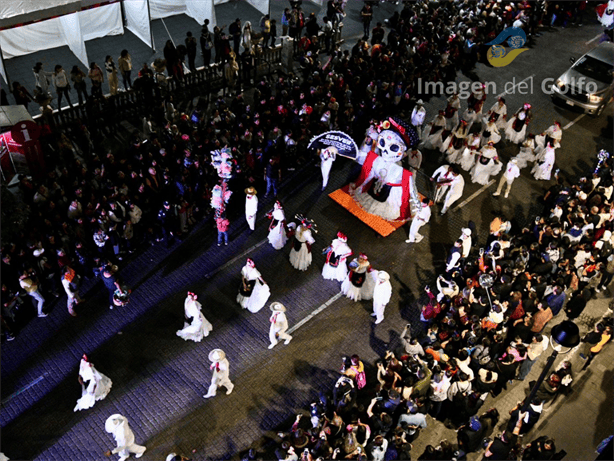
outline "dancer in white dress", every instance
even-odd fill
[[[477,91],[473,91],[470,95],[467,100],[468,107],[463,114],[463,119],[467,122],[468,126],[468,130],[472,130],[471,129],[474,123],[482,124],[482,117],[483,105],[486,98],[485,85],[481,84]]]
[[[266,303],[270,296],[270,288],[263,279],[260,272],[256,269],[254,261],[248,258],[245,265],[241,270],[241,275],[242,279],[236,299],[243,309],[247,309],[253,313],[258,312]]]
[[[438,114],[427,126],[425,130],[425,138],[420,146],[426,149],[430,149],[434,150],[440,148],[443,142],[443,133],[445,130],[446,123],[445,114],[445,110],[440,110]]]
[[[481,133],[481,145],[484,146],[491,142],[495,145],[501,140],[499,130],[496,125],[495,119],[492,115],[489,120],[484,119],[482,132]]]
[[[203,396],[205,398],[210,398],[215,396],[218,388],[221,387],[226,387],[227,391],[226,394],[230,395],[234,389],[234,385],[229,378],[229,363],[223,350],[219,349],[215,349],[210,352],[208,357],[212,364],[210,368],[212,372],[211,384],[208,390],[208,393]]]
[[[505,103],[505,99],[503,97],[499,97],[497,101],[490,109],[487,114],[487,118],[489,119],[492,117],[494,117],[497,128],[501,131],[505,131],[506,126],[507,122],[507,107]]]
[[[562,136],[562,131],[561,127],[560,122],[554,120],[554,124],[541,134],[534,137],[536,146],[535,150],[535,154],[538,155],[543,151],[549,142],[555,149],[560,147],[560,143]]]
[[[449,163],[459,163],[462,152],[465,146],[465,142],[468,134],[468,126],[466,120],[461,120],[459,124],[452,132],[441,146],[440,151],[445,154]]]
[[[285,227],[286,221],[284,210],[280,202],[276,200],[273,210],[266,215],[271,221],[269,228],[268,240],[275,250],[279,250],[284,247],[288,240]]]
[[[554,165],[555,159],[555,149],[551,143],[548,143],[546,147],[540,154],[536,156],[536,162],[531,172],[536,180],[550,180],[551,176],[552,169]]]
[[[492,140],[488,145],[481,148],[478,154],[475,165],[471,172],[471,178],[472,182],[483,185],[488,184],[491,175],[497,175],[502,168],[502,164],[499,162],[497,152],[493,145]]]
[[[322,277],[327,280],[336,280],[340,282],[344,281],[348,274],[347,262],[347,258],[352,255],[352,251],[347,244],[347,236],[342,232],[338,232],[337,237],[332,241],[331,245],[324,250],[327,258],[322,270]]]
[[[516,160],[518,168],[522,169],[526,167],[529,162],[535,162],[535,149],[536,145],[535,140],[535,135],[530,133],[522,144],[518,155],[514,159]]]
[[[532,119],[531,106],[529,103],[525,103],[507,123],[505,131],[506,139],[516,144],[522,143],[525,139],[528,125]]]
[[[322,176],[322,191],[326,188],[329,178],[331,169],[333,164],[336,157],[337,149],[326,148],[321,150],[320,155],[321,163],[320,167]]]
[[[177,331],[176,335],[187,341],[191,340],[199,343],[203,338],[208,336],[212,330],[212,325],[204,316],[201,311],[202,306],[197,300],[197,294],[188,291],[184,304],[185,319],[183,329]]]
[[[445,130],[450,131],[454,129],[458,125],[459,121],[459,116],[458,112],[461,106],[461,105],[458,93],[454,93],[449,97],[447,101],[447,105],[445,111],[445,117],[446,121]]]
[[[135,453],[135,458],[140,458],[146,450],[146,446],[141,446],[135,443],[135,437],[133,432],[129,426],[127,418],[119,414],[113,414],[105,421],[105,428],[106,432],[112,434],[117,444],[116,448],[105,453],[105,456],[110,456],[113,454],[119,454],[120,456],[119,461],[123,461],[129,458],[131,453]]]
[[[465,171],[470,171],[474,166],[478,148],[480,147],[481,137],[479,133],[472,133],[467,139],[466,146],[461,155],[459,164],[461,168]]]
[[[375,282],[372,274],[373,270],[366,254],[362,253],[349,264],[350,271],[341,286],[341,292],[346,296],[354,301],[367,300],[372,299]]]
[[[286,315],[286,309],[284,305],[278,302],[273,302],[270,306],[272,314],[269,320],[270,324],[269,336],[270,344],[267,348],[271,349],[277,345],[279,340],[283,340],[286,345],[292,340],[292,336],[286,333],[289,327]]]
[[[294,268],[303,271],[307,270],[312,261],[311,247],[315,241],[313,234],[317,232],[312,221],[301,216],[297,215],[296,217],[300,220],[300,224],[297,226],[294,237],[292,250],[291,248],[289,259]]]
[[[416,102],[416,106],[413,108],[411,116],[411,124],[415,129],[418,135],[419,139],[422,139],[422,126],[424,123],[426,116],[426,110],[423,106],[424,102],[420,99]]]
[[[436,181],[437,191],[435,197],[435,202],[439,203],[443,202],[443,206],[441,211],[441,215],[445,214],[453,203],[457,201],[462,196],[465,182],[463,177],[460,173],[457,166],[443,165],[434,172],[431,180]]]
[[[246,198],[245,207],[245,212],[246,220],[251,231],[253,232],[255,229],[255,224],[258,206],[258,201],[257,192],[254,187],[249,187],[245,189]]]
[[[390,281],[390,277],[388,273],[384,271],[377,271],[377,280],[373,294],[373,312],[372,316],[376,317],[375,324],[381,323],[384,319],[384,313],[386,305],[389,303],[392,293],[392,287]]]
[[[76,405],[74,411],[84,410],[93,407],[96,401],[104,399],[110,391],[112,386],[112,381],[106,376],[96,370],[93,364],[89,362],[87,357],[84,353],[80,363],[79,374],[79,382],[82,388],[82,396],[78,400]]]

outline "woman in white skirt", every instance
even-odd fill
[[[315,241],[312,230],[315,232],[313,221],[301,217],[301,223],[297,226],[292,247],[289,258],[291,263],[294,268],[303,271],[307,270],[312,261],[311,247]]]
[[[422,148],[435,150],[440,148],[443,142],[443,132],[445,131],[446,121],[444,113],[444,110],[440,110],[438,114],[431,123],[427,125],[425,132],[425,138],[421,146]]]
[[[463,114],[463,119],[467,121],[468,128],[470,131],[474,123],[478,123],[482,126],[483,105],[486,98],[485,89],[484,91],[485,85],[481,84],[480,88],[478,90],[471,93],[467,100],[468,107]]]
[[[236,300],[240,304],[242,308],[247,309],[253,313],[258,312],[266,303],[270,296],[270,288],[263,279],[260,272],[256,269],[254,261],[248,258],[245,265],[241,271],[242,280]]]
[[[500,131],[505,131],[506,126],[507,122],[507,107],[505,103],[505,99],[503,97],[499,97],[496,103],[490,109],[487,114],[488,120],[493,116],[497,127]]]
[[[271,221],[269,228],[268,240],[274,249],[278,250],[284,247],[288,240],[285,227],[286,221],[284,210],[280,202],[276,200],[273,210],[266,215]]]
[[[204,316],[201,311],[202,305],[197,300],[197,295],[189,291],[184,303],[185,319],[183,329],[177,331],[176,335],[187,341],[189,340],[197,342],[200,342],[203,338],[208,336],[212,330],[212,325]]]
[[[540,154],[536,156],[536,162],[531,172],[536,180],[550,180],[551,176],[552,169],[554,165],[555,159],[555,150],[554,146],[549,142],[546,147]]]
[[[447,156],[448,163],[460,163],[460,157],[465,146],[465,142],[468,134],[468,128],[466,120],[461,120],[459,124],[447,138],[439,150]]]
[[[521,144],[525,139],[528,125],[530,122],[532,117],[531,108],[531,104],[525,103],[507,123],[505,131],[506,139],[516,144]]]
[[[561,127],[560,122],[554,120],[554,124],[541,134],[535,137],[535,142],[536,146],[535,151],[536,155],[540,154],[542,150],[544,150],[547,144],[550,143],[555,149],[560,147],[560,142],[562,138],[562,131]]]
[[[112,381],[106,376],[96,370],[93,364],[89,362],[87,357],[84,353],[80,363],[79,376],[79,382],[82,388],[82,396],[78,400],[74,410],[75,412],[93,407],[96,401],[102,400],[107,396],[111,389],[112,385]]]
[[[464,171],[469,171],[473,168],[477,154],[478,148],[480,147],[481,137],[478,133],[471,133],[467,139],[466,146],[461,155],[459,160],[460,166]]]
[[[347,258],[352,255],[352,251],[347,244],[347,237],[343,232],[338,232],[337,237],[332,242],[330,246],[325,249],[326,259],[322,272],[322,277],[327,280],[336,280],[342,283],[348,275]]]
[[[447,102],[447,106],[445,110],[445,117],[446,123],[445,128],[448,132],[452,130],[458,125],[459,121],[459,116],[458,112],[461,106],[459,97],[458,93],[455,93],[449,97]]]
[[[518,155],[515,157],[518,168],[522,169],[526,167],[529,162],[535,162],[535,149],[536,145],[535,140],[535,135],[530,133],[522,144]]]
[[[492,115],[487,121],[485,117],[482,125],[483,127],[481,134],[481,145],[484,146],[491,142],[495,145],[501,140],[501,136],[499,133],[499,129],[497,128],[495,119]]]
[[[354,301],[367,300],[372,299],[375,285],[375,280],[372,273],[374,270],[365,254],[361,253],[358,258],[354,259],[349,265],[350,270],[341,287],[341,292],[346,296]],[[374,274],[378,273],[375,270]]]
[[[496,175],[500,172],[502,165],[498,160],[497,152],[491,141],[485,146],[480,149],[475,165],[471,172],[471,178],[472,182],[483,185],[487,185],[491,176]]]

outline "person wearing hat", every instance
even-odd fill
[[[255,225],[256,217],[258,206],[258,201],[257,192],[255,188],[251,186],[244,190],[246,195],[245,210],[245,217],[251,232],[255,231]]]
[[[270,306],[272,313],[270,320],[269,338],[271,343],[267,348],[271,349],[277,345],[279,340],[283,339],[286,346],[292,340],[292,336],[286,333],[288,329],[288,322],[285,314],[286,310],[285,306],[279,302],[273,302]]]
[[[184,304],[185,319],[183,329],[177,331],[176,335],[186,340],[191,340],[199,343],[204,337],[207,337],[212,330],[212,325],[204,316],[201,311],[202,305],[197,300],[197,294],[188,291]]]
[[[408,239],[404,241],[407,243],[418,243],[425,237],[418,233],[420,228],[428,223],[431,217],[430,200],[426,197],[421,200],[421,208],[414,216],[411,222]]]
[[[248,310],[253,313],[258,312],[266,303],[270,296],[270,291],[269,287],[263,279],[260,272],[256,269],[254,261],[248,258],[245,265],[241,271],[242,282],[236,300],[243,308]]]
[[[512,184],[516,178],[520,176],[520,171],[517,160],[513,157],[508,163],[504,172],[500,179],[498,187],[495,193],[493,193],[493,196],[500,196],[504,184],[508,184],[506,190],[504,197],[508,198],[511,188]]]
[[[461,251],[461,258],[468,258],[472,245],[472,239],[471,237],[472,233],[471,229],[467,228],[461,228],[461,235],[458,239],[462,242]]]
[[[322,191],[326,188],[329,178],[332,165],[336,157],[338,151],[334,146],[330,146],[326,148],[321,150],[319,155],[321,160],[320,166],[322,175]]]
[[[105,456],[109,457],[113,454],[119,454],[120,456],[119,461],[123,461],[129,458],[131,453],[135,453],[135,458],[140,458],[146,450],[146,446],[140,446],[135,443],[135,436],[128,423],[127,418],[119,414],[113,414],[105,421],[105,428],[106,432],[112,434],[117,444],[115,449],[105,452]]]
[[[422,128],[421,128],[424,123],[426,115],[426,110],[424,107],[424,102],[420,98],[416,103],[416,104],[412,111],[411,118],[411,123],[414,128],[420,139],[422,138]]]
[[[80,362],[79,375],[79,382],[82,388],[82,395],[74,408],[74,412],[86,409],[93,407],[96,401],[102,400],[107,396],[110,391],[112,386],[112,382],[108,377],[97,371],[92,363],[88,361],[88,357],[84,354]]]
[[[208,357],[212,364],[210,368],[213,372],[210,386],[207,393],[202,397],[207,398],[214,397],[218,388],[224,386],[227,390],[226,395],[231,394],[234,388],[234,384],[229,380],[229,363],[224,352],[220,349],[215,349],[210,352]]]
[[[293,246],[290,252],[289,259],[293,267],[301,271],[306,271],[312,262],[312,258],[311,247],[315,241],[312,232],[314,224],[312,220],[300,217],[301,221],[297,227],[294,235]]]
[[[375,324],[381,323],[384,319],[384,313],[386,305],[389,303],[392,293],[392,289],[390,281],[390,277],[388,273],[384,271],[378,271],[377,276],[377,281],[373,293],[373,312],[372,316],[376,317]]]
[[[484,433],[484,429],[478,417],[476,416],[472,416],[467,424],[462,425],[457,431],[457,440],[460,449],[466,453],[470,453],[476,451],[480,446]]]
[[[332,244],[323,251],[326,256],[326,261],[322,270],[322,277],[327,280],[336,280],[340,282],[344,281],[348,274],[347,262],[347,258],[352,255],[352,251],[347,244],[347,236],[342,232],[340,230],[337,234],[337,238],[333,239]]]

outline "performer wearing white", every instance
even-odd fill
[[[325,249],[326,261],[322,270],[322,277],[327,280],[336,280],[340,282],[344,281],[348,274],[347,262],[347,258],[352,255],[352,251],[347,244],[347,236],[341,232],[337,232],[337,237],[332,242],[330,246]]]
[[[135,453],[135,458],[140,458],[146,450],[146,446],[140,446],[135,443],[135,437],[133,432],[129,426],[127,418],[119,414],[113,414],[105,421],[105,428],[106,432],[112,434],[117,444],[117,447],[111,451],[106,451],[105,456],[111,456],[111,454],[119,454],[120,456],[119,461],[123,461],[129,458],[131,453]]]
[[[447,102],[447,106],[445,110],[445,116],[446,122],[445,128],[448,132],[452,130],[458,125],[459,121],[459,117],[458,112],[461,106],[459,96],[457,93],[455,93],[449,97]]]
[[[285,222],[286,220],[283,208],[280,202],[276,201],[274,205],[274,209],[267,215],[271,221],[269,228],[268,240],[274,249],[278,250],[284,247],[288,240],[285,227]]]
[[[488,184],[491,175],[497,175],[503,166],[498,160],[497,152],[493,145],[492,141],[490,141],[487,146],[482,147],[479,152],[479,154],[474,167],[471,173],[471,178],[472,182],[483,185]]]
[[[467,139],[466,146],[461,155],[459,163],[461,168],[465,171],[469,171],[474,167],[477,150],[480,147],[481,137],[478,133],[471,133]]]
[[[436,186],[437,188],[434,201],[439,204],[443,199],[448,190],[449,185],[454,177],[454,167],[450,165],[445,164],[436,169],[432,176],[432,181],[436,182]]]
[[[461,231],[462,231],[461,235],[458,239],[462,242],[461,251],[461,258],[467,258],[470,252],[472,244],[471,233],[472,235],[471,229],[467,228],[462,228]]]
[[[437,190],[434,202],[439,203],[443,201],[443,206],[440,214],[443,215],[448,211],[449,207],[461,197],[464,189],[464,179],[455,166],[443,165],[436,170],[432,177],[437,183]]]
[[[424,102],[420,99],[416,102],[416,106],[413,108],[411,116],[411,123],[415,129],[417,133],[419,138],[422,139],[422,126],[424,123],[426,115],[426,110],[423,106]]]
[[[246,264],[241,270],[241,274],[242,280],[236,300],[243,308],[248,310],[253,313],[258,312],[266,303],[270,296],[270,288],[263,279],[260,272],[256,269],[254,261],[248,258]]]
[[[79,382],[82,388],[82,395],[74,408],[74,412],[86,409],[93,407],[96,401],[104,399],[110,391],[112,386],[112,381],[106,376],[96,370],[93,364],[89,362],[87,357],[84,353],[80,363],[79,374]]]
[[[425,133],[426,138],[422,142],[421,146],[426,149],[430,149],[434,150],[440,148],[443,142],[443,138],[442,136],[446,126],[445,110],[440,110],[433,120],[433,121],[428,124],[426,128]]]
[[[520,176],[520,170],[517,164],[517,160],[513,158],[508,163],[504,172],[500,179],[498,187],[496,191],[492,196],[499,196],[503,188],[504,183],[508,184],[506,190],[504,197],[508,198],[511,188],[512,184],[516,178]]]
[[[341,288],[341,292],[349,298],[355,301],[359,301],[363,299],[367,300],[372,299],[375,282],[371,273],[373,270],[366,254],[362,253],[350,263],[350,270],[347,277],[343,282]]]
[[[328,148],[321,150],[320,154],[321,164],[320,166],[322,175],[322,191],[326,188],[328,182],[331,169],[333,163],[336,158],[337,148]]]
[[[522,143],[526,137],[527,127],[530,122],[532,117],[531,112],[531,104],[525,103],[508,122],[505,129],[506,139],[516,144]]]
[[[483,128],[481,134],[481,145],[484,146],[491,142],[493,143],[493,145],[498,143],[501,139],[499,132],[499,130],[496,125],[495,120],[492,116],[489,120],[484,119]]]
[[[294,268],[303,271],[307,270],[312,261],[311,247],[315,241],[312,232],[313,222],[306,219],[302,219],[300,224],[296,229],[292,248],[289,255],[290,262]]]
[[[219,349],[215,349],[210,352],[208,357],[212,364],[210,367],[213,373],[210,386],[207,393],[203,398],[210,398],[215,396],[216,392],[219,387],[226,387],[227,391],[227,395],[231,394],[234,388],[234,384],[229,380],[229,363],[223,350]]]
[[[392,287],[390,281],[390,277],[388,273],[384,271],[378,271],[376,284],[374,288],[373,297],[373,312],[372,316],[376,317],[375,325],[381,323],[384,319],[384,313],[386,305],[389,303],[392,293]]]
[[[485,89],[484,91],[485,85],[481,84],[477,91],[473,91],[470,95],[467,100],[468,107],[463,114],[463,119],[467,122],[468,126],[468,130],[471,130],[472,125],[477,122],[482,123],[482,115],[483,105],[486,98]]]
[[[517,165],[520,169],[525,168],[528,164],[528,162],[535,162],[535,153],[534,153],[536,145],[535,141],[535,137],[533,134],[529,134],[526,139],[522,144],[518,155],[513,158],[517,160]]]
[[[421,207],[420,211],[416,214],[412,220],[410,227],[409,234],[409,238],[404,242],[409,243],[419,243],[424,237],[420,234],[418,232],[421,227],[428,223],[431,217],[431,211],[428,198],[424,198],[421,203]]]
[[[257,192],[254,187],[249,187],[245,189],[246,198],[245,207],[245,216],[249,227],[252,232],[255,230],[255,224],[258,206],[258,201]]]
[[[498,129],[504,131],[506,127],[507,121],[507,107],[505,103],[505,99],[503,97],[499,97],[497,102],[490,109],[487,114],[487,118],[489,119],[494,117],[495,123]]]
[[[212,325],[204,316],[201,311],[202,305],[197,300],[197,295],[189,291],[184,303],[185,320],[183,329],[176,332],[176,335],[187,341],[188,340],[199,342],[205,337],[207,337],[212,330]]]
[[[554,165],[555,159],[555,149],[549,142],[546,147],[540,154],[536,156],[536,162],[531,172],[537,180],[550,180],[551,176],[552,169]]]
[[[547,144],[550,143],[555,149],[560,147],[560,143],[562,136],[562,131],[560,123],[561,122],[555,121],[554,124],[541,134],[536,136],[535,139],[536,147],[535,151],[536,155],[540,154],[542,150],[544,150]]]
[[[409,153],[407,159],[408,163],[408,167],[409,165],[411,171],[414,172],[419,169],[420,169],[423,157],[421,151],[415,148],[413,148]]]
[[[273,313],[269,320],[271,325],[270,326],[269,334],[270,344],[267,348],[271,349],[277,345],[279,340],[283,339],[286,346],[292,340],[292,336],[291,336],[285,332],[289,329],[286,314],[285,316],[286,309],[284,305],[278,302],[273,302],[270,306],[270,308]]]
[[[441,152],[446,154],[448,163],[459,163],[461,154],[464,149],[466,140],[468,133],[468,128],[466,120],[461,120],[459,124],[447,138],[440,148]]]

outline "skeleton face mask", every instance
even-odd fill
[[[407,148],[405,143],[399,134],[391,130],[384,130],[378,135],[377,144],[382,158],[389,162],[395,162],[400,161],[403,157]]]

